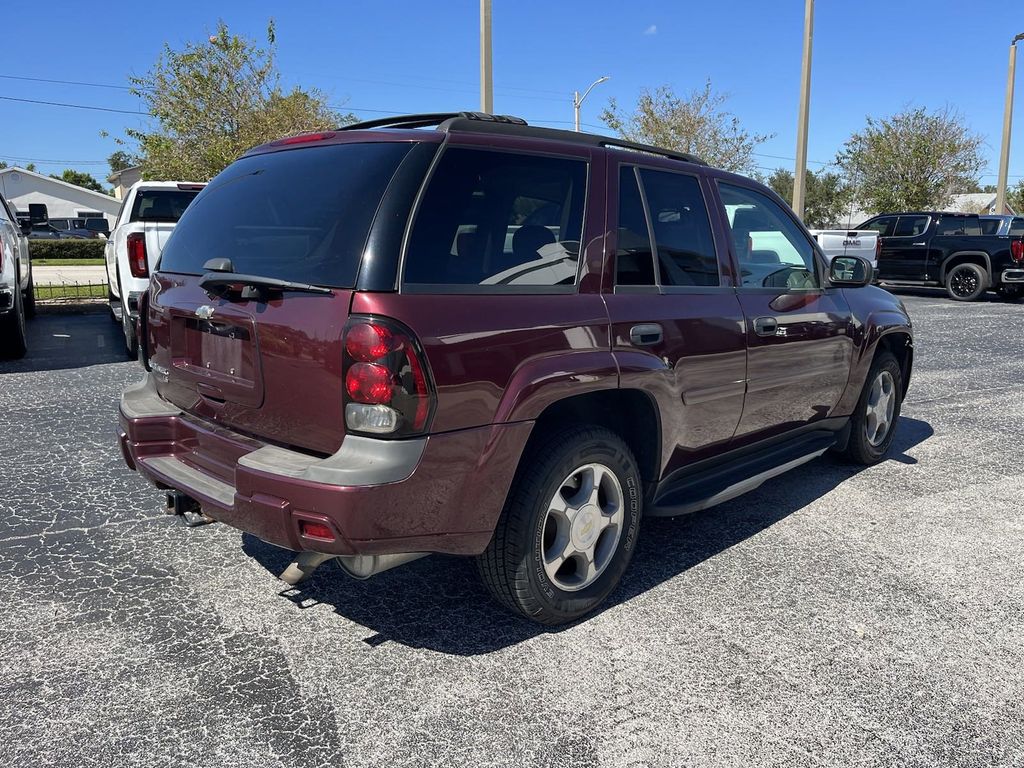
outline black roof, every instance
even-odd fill
[[[627,140],[590,133],[531,126],[522,118],[478,112],[454,112],[404,115],[361,122],[342,126],[337,130],[344,131],[386,128],[402,129],[434,127],[439,131],[448,132],[452,131],[484,133],[562,141],[591,146],[624,149],[662,156],[695,164],[708,165],[705,161],[694,155]]]

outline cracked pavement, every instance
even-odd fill
[[[329,565],[296,590],[276,580],[290,554],[220,524],[190,530],[163,514],[163,496],[124,466],[115,440],[119,391],[141,375],[137,364],[125,362],[116,326],[103,314],[44,314],[30,323],[30,357],[0,366],[0,723],[0,765],[11,766],[464,766],[983,766],[1024,764],[1024,608],[1024,510],[1020,440],[1024,430],[1024,304],[956,304],[933,292],[902,293],[916,325],[916,369],[891,459],[861,472],[828,457],[805,465],[730,503],[686,518],[644,521],[634,562],[604,610],[573,626],[552,632],[509,616],[489,602],[470,560],[433,556],[359,583]]]

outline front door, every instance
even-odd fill
[[[883,238],[879,262],[879,279],[898,281],[922,281],[926,279],[928,250],[927,237],[930,217],[926,215],[900,215],[896,221],[892,236]]]
[[[717,185],[729,228],[739,282],[737,294],[745,319],[745,334],[748,351],[746,397],[735,440],[737,447],[828,418],[839,401],[849,378],[853,347],[850,310],[840,289],[823,287],[823,267],[808,236],[788,211],[762,192],[722,180]]]
[[[742,412],[746,359],[742,311],[728,275],[720,263],[727,261],[727,254],[719,254],[706,203],[711,193],[706,181],[694,174],[613,162],[609,166],[609,235],[616,258],[606,271],[605,298],[611,325],[612,349],[618,363],[622,388],[643,391],[657,400],[662,422],[662,475],[722,450],[731,441]]]

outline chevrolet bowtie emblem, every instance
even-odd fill
[[[195,310],[195,315],[201,319],[206,320],[210,319],[215,312],[215,308],[208,305],[204,305]]]

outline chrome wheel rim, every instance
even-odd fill
[[[880,371],[872,383],[867,400],[865,426],[867,440],[874,448],[882,444],[890,432],[895,412],[896,400],[895,381],[890,371]]]
[[[624,499],[620,482],[613,471],[603,464],[590,463],[575,469],[562,482],[549,502],[542,524],[542,546],[541,557],[545,573],[553,585],[564,591],[578,591],[594,583],[607,568],[614,556],[622,531],[624,519]]]
[[[965,269],[956,270],[950,280],[950,287],[957,296],[967,296],[971,295],[977,290],[979,283],[978,277],[973,271]]]

